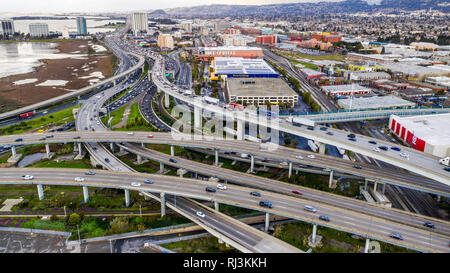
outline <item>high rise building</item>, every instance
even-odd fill
[[[4,20],[0,20],[1,25],[0,30],[0,34],[5,36],[10,35],[14,35],[15,31],[14,25],[14,21],[10,19],[2,19]]]
[[[83,17],[78,17],[76,18],[77,26],[77,31],[78,35],[86,35],[88,34],[87,29],[86,19]]]
[[[188,33],[192,33],[192,24],[190,23],[186,23],[184,26],[185,31]]]
[[[136,35],[139,33],[145,32],[146,34],[148,31],[148,14],[145,12],[136,12],[131,15],[132,26],[132,30],[135,35]]]
[[[44,23],[30,23],[29,26],[30,37],[37,37],[48,36],[49,34],[48,24]]]
[[[174,47],[174,42],[172,36],[169,34],[161,34],[158,36],[158,40],[157,42],[158,46],[162,49],[173,49]]]

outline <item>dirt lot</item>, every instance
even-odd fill
[[[42,60],[45,64],[35,68],[34,72],[9,76],[9,77],[0,78],[0,113],[55,97],[89,85],[89,80],[94,78],[80,79],[80,77],[87,76],[93,72],[101,71],[105,78],[109,77],[112,73],[111,57],[107,52],[97,53],[95,52],[84,59],[69,58],[52,60]],[[59,53],[68,53],[77,52],[77,54],[88,54],[88,41],[75,41],[60,41],[58,47]],[[47,80],[63,80],[68,81],[65,86],[34,86]],[[35,78],[39,80],[31,84],[14,85],[14,81]]]

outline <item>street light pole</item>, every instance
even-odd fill
[[[142,219],[142,215],[141,204],[139,204],[140,212],[140,216]]]
[[[77,225],[78,234],[79,240],[80,245],[81,244],[80,233],[79,229],[79,225]]]

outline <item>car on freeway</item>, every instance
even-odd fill
[[[288,163],[286,162],[281,162],[280,165],[284,166],[288,166]]]
[[[148,135],[147,138],[153,138],[153,135]]]
[[[205,216],[205,214],[203,212],[199,211],[196,212],[197,216],[204,218]]]
[[[399,233],[393,232],[394,233],[390,233],[389,236],[389,237],[399,240],[403,240],[402,234],[401,236]]]
[[[391,149],[396,151],[400,151],[402,150],[398,147],[392,146]]]
[[[151,181],[153,180],[148,179],[144,180],[144,183],[147,184],[152,184],[155,182]]]
[[[170,158],[169,160],[170,162],[177,163],[177,160],[173,158]]]
[[[138,187],[141,186],[141,183],[136,182],[132,182],[131,185],[132,186]]]
[[[43,138],[38,139],[39,141],[43,141],[47,139],[45,137]]]
[[[445,167],[444,170],[448,172],[450,172],[450,167]]]
[[[34,179],[34,176],[30,175],[24,175],[23,174],[22,179],[26,180],[30,180]]]
[[[357,136],[355,134],[351,133],[352,134],[348,134],[347,137],[350,138],[354,138]]]
[[[315,213],[317,212],[317,209],[314,207],[309,205],[305,205],[304,208],[304,210],[309,211]]]
[[[330,131],[329,131],[325,134],[330,135],[334,135],[334,133]]]
[[[308,158],[314,159],[315,157],[315,155],[308,155]]]
[[[211,186],[208,186],[204,189],[208,192],[211,192],[215,193],[216,191],[216,189],[215,188]]]
[[[87,126],[86,128],[85,126],[84,130],[88,130]]]
[[[375,147],[372,149],[376,152],[380,152],[381,150],[377,147]]]
[[[95,172],[90,170],[85,173],[87,175],[95,175]]]
[[[82,177],[75,177],[74,181],[75,180],[77,182],[83,182],[86,180]]]
[[[77,137],[73,137],[73,139],[80,139],[82,137],[79,136],[75,136]]]
[[[134,132],[128,132],[127,135],[134,135]]]
[[[362,169],[362,166],[357,164],[356,163],[353,167],[357,169]]]
[[[319,215],[319,220],[322,220],[328,222],[330,221],[330,218],[327,216],[321,215],[320,217]]]
[[[46,135],[46,138],[53,138],[55,136],[53,135]]]
[[[384,146],[379,146],[378,148],[382,150],[387,151],[388,149],[388,147]]]
[[[273,204],[268,201],[260,201],[259,204],[259,206],[264,207],[272,208],[273,206]]]
[[[105,160],[104,158],[105,162],[109,163],[110,162],[109,158],[105,158]],[[95,150],[95,149],[94,148],[94,150]]]
[[[263,160],[262,158],[262,162],[268,162],[270,160],[268,158],[264,158]]]
[[[400,155],[400,156],[405,158],[408,159],[409,159],[409,154],[405,152],[401,152]]]
[[[295,158],[300,159],[304,159],[304,157],[300,155],[296,155],[298,156],[295,156]]]
[[[429,222],[425,222],[424,225],[425,227],[432,228],[433,228],[434,230],[435,226],[433,223]]]
[[[300,195],[304,194],[303,193],[297,190],[292,190],[292,193]]]
[[[325,131],[329,130],[327,129],[329,128],[324,126],[319,128],[321,129],[319,130]]]
[[[19,138],[15,139],[15,142],[18,142],[23,141],[23,138]]]
[[[250,192],[250,195],[258,197],[261,197],[261,194],[258,192],[256,191],[252,191],[254,192]]]
[[[356,138],[349,138],[348,140],[356,142],[357,141]]]
[[[377,142],[373,140],[369,140],[371,141],[368,141],[368,143],[373,144],[377,144]]]
[[[217,184],[217,186],[216,187],[222,190],[226,190],[227,188],[225,185],[221,184]]]
[[[314,131],[314,127],[312,126],[308,126],[307,129],[310,130]]]

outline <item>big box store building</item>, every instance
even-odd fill
[[[389,127],[393,132],[396,135],[417,150],[439,157],[445,157],[450,156],[450,113],[448,114],[441,114],[420,116],[408,117],[400,117],[395,115],[391,115],[389,121]]]

